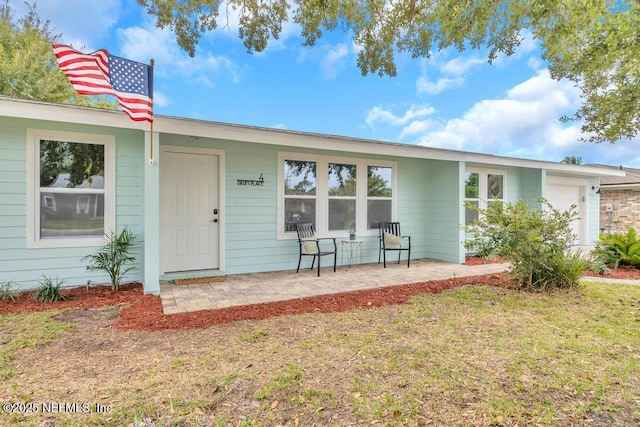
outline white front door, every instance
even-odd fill
[[[161,160],[161,245],[161,271],[168,272],[215,269],[219,266],[218,163],[219,159],[217,155],[202,153],[194,153],[171,151],[165,151]]]

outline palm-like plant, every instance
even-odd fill
[[[611,267],[616,268],[620,265],[630,265],[636,267],[640,267],[640,241],[634,228],[628,227],[626,233],[616,233],[605,235],[600,235],[599,242],[597,243],[593,253],[595,257]]]
[[[117,291],[123,277],[136,266],[131,266],[125,267],[126,264],[131,263],[135,261],[135,257],[129,253],[135,245],[136,236],[125,227],[120,234],[116,235],[113,231],[108,235],[105,234],[107,238],[107,243],[96,253],[85,256],[82,260],[89,261],[88,268],[105,271],[110,277],[112,290]]]

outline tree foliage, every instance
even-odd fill
[[[224,2],[209,0],[136,0],[148,13],[155,16],[157,27],[172,29],[180,46],[193,57],[202,32],[216,29],[218,14],[233,11],[239,14],[239,35],[248,52],[263,51],[271,39],[278,39],[284,23],[292,21],[298,25],[305,46],[313,46],[326,31],[341,30],[350,34],[358,48],[358,66],[363,74],[396,75],[396,56],[406,51],[414,58],[431,56],[432,51],[453,47],[459,50],[487,48],[490,63],[500,54],[511,55],[517,50],[526,31],[542,43],[543,58],[548,62],[552,78],[565,78],[575,83],[582,91],[582,104],[573,116],[562,119],[579,121],[588,140],[595,142],[615,142],[620,139],[635,137],[640,129],[640,28],[640,0],[478,0],[463,2],[456,0],[228,0]]]
[[[15,13],[7,0],[0,7],[0,94],[12,97],[44,101],[56,103],[72,103],[77,105],[92,106],[111,109],[116,108],[116,104],[104,98],[83,96],[77,94],[65,74],[59,69],[50,44],[59,42],[61,35],[53,32],[48,21],[44,23],[38,16],[35,5],[29,6],[29,12],[21,18],[16,18]]]
[[[561,162],[561,163],[570,164],[581,165],[582,163],[582,157],[578,156],[565,156]]]

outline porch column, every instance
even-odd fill
[[[160,211],[159,196],[160,187],[159,158],[159,134],[155,131],[152,135],[149,131],[145,131],[145,138],[144,192],[144,235],[143,278],[144,293],[160,295],[159,265],[160,249]]]
[[[458,213],[458,224],[463,226],[466,222],[466,210],[464,206],[465,200],[465,191],[466,169],[466,162],[460,161],[458,164],[458,195],[457,199]],[[459,226],[457,231],[458,245],[457,263],[465,263],[466,249],[464,246],[464,242],[466,239],[466,234],[462,227]]]

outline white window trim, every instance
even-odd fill
[[[503,175],[503,191],[502,198],[496,200],[501,200],[504,204],[507,200],[507,182],[508,176],[505,170],[477,168],[466,168],[464,173],[479,173],[478,190],[478,198],[465,198],[465,200],[478,200],[479,208],[484,209],[486,208],[489,200],[487,199],[488,175]]]
[[[367,229],[367,166],[390,167],[392,170],[392,220],[396,219],[397,191],[397,162],[394,161],[347,157],[294,152],[278,152],[277,179],[277,238],[280,240],[297,239],[296,232],[284,232],[284,169],[283,165],[285,160],[292,160],[316,162],[316,215],[317,233],[322,236],[331,237],[347,237],[346,232],[349,230],[328,230],[328,202],[330,198],[328,194],[328,163],[334,163],[355,165],[357,169],[356,184],[356,235],[361,236],[377,236],[377,229]]]
[[[27,129],[27,144],[26,148],[27,160],[27,189],[26,194],[27,216],[27,248],[63,248],[100,246],[104,244],[104,236],[73,238],[43,239],[39,238],[40,207],[39,186],[39,163],[38,140],[52,140],[105,145],[105,179],[104,200],[105,208],[104,225],[105,233],[115,229],[116,222],[115,191],[116,180],[115,175],[115,136],[35,129]]]

